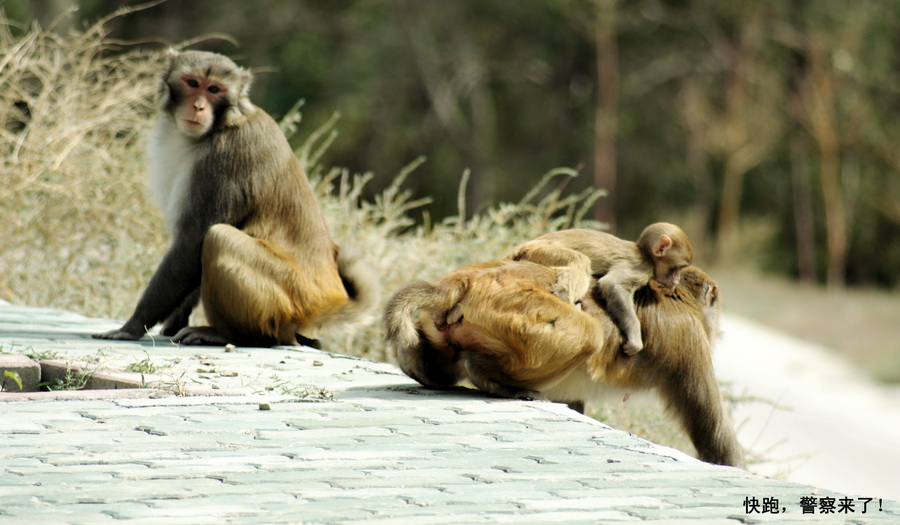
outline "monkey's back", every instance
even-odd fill
[[[591,260],[591,271],[595,276],[606,274],[612,267],[624,262],[630,266],[641,262],[642,258],[636,244],[608,233],[595,230],[583,229],[568,229],[549,233],[541,236],[534,240],[524,244],[520,248],[533,243],[542,244],[540,243],[551,244],[572,250],[583,254]]]
[[[459,305],[462,315],[461,325],[451,332],[449,342],[469,352],[475,352],[491,358],[496,364],[500,376],[515,377],[518,383],[536,387],[576,366],[596,349],[597,343],[605,340],[604,328],[597,320],[551,293],[551,286],[556,280],[556,270],[526,261],[505,261],[485,263],[457,270],[443,279],[450,280],[465,278],[467,290]]]
[[[276,324],[285,328],[266,330],[276,332],[304,331],[314,335],[318,326],[326,322],[350,300],[339,272],[337,262],[338,248],[329,234],[312,188],[299,162],[277,124],[265,111],[253,106],[242,125],[214,131],[204,158],[217,159],[215,164],[230,168],[218,174],[222,203],[213,206],[234,206],[234,212],[226,211],[228,222],[254,240],[262,250],[235,249],[230,258],[227,253],[219,253],[215,264],[223,270],[217,273],[225,278],[235,273],[228,266],[229,259],[240,261],[248,269],[240,274],[247,284],[236,282],[230,287],[246,291],[241,296],[253,297],[263,286],[254,280],[251,268],[270,268],[265,275],[280,291],[268,299],[280,305],[277,310],[284,319]],[[253,308],[253,319],[247,320],[231,317],[225,323],[250,331],[259,330],[256,312],[267,308]],[[279,261],[277,265],[268,264],[269,257]],[[226,248],[234,244],[229,242],[221,245]],[[264,319],[280,316],[264,315]]]

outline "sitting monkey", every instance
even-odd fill
[[[584,271],[599,277],[597,283],[601,298],[606,302],[606,308],[624,335],[623,351],[630,357],[643,349],[641,327],[635,309],[633,298],[634,292],[654,279],[671,290],[678,284],[681,271],[693,262],[693,248],[685,233],[677,226],[667,223],[655,223],[645,228],[635,244],[606,233],[592,230],[572,229],[550,233],[516,247],[507,257],[516,261],[525,260],[548,266],[573,268],[574,272]],[[565,300],[565,295],[556,294]]]
[[[93,336],[100,339],[138,340],[152,327],[162,322],[161,333],[180,344],[271,346],[278,344],[314,344],[322,328],[346,325],[364,318],[378,300],[378,281],[362,260],[342,249],[332,240],[309,179],[276,121],[248,98],[253,75],[224,56],[208,52],[171,50],[156,80],[159,119],[149,139],[148,154],[151,188],[166,217],[173,242],[152,277],[129,320],[121,328]],[[201,300],[209,326],[188,326],[191,312]]]

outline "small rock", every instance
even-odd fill
[[[269,403],[259,403],[259,410],[264,411],[272,410],[271,409],[271,407]]]

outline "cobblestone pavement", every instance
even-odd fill
[[[611,523],[650,520],[691,523],[701,520],[723,523],[900,523],[900,502],[858,499],[869,494],[842,494],[753,475],[742,470],[705,464],[579,415],[558,404],[491,399],[470,391],[436,392],[420,389],[393,366],[298,347],[269,349],[177,348],[164,339],[129,342],[94,341],[88,335],[118,325],[65,312],[0,304],[0,350],[82,363],[86,370],[107,372],[145,367],[144,381],[155,389],[0,395],[0,523],[103,523],[130,520],[135,523],[478,523]],[[800,500],[816,497],[815,514],[803,516]],[[841,511],[841,502],[853,504],[853,511]],[[835,513],[822,513],[833,500]]]

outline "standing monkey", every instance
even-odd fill
[[[384,314],[388,340],[395,349],[401,370],[420,383],[431,388],[451,388],[466,378],[483,391],[499,396],[526,399],[548,399],[583,406],[584,401],[599,400],[611,390],[655,389],[689,435],[702,461],[741,467],[743,455],[721,397],[711,360],[712,342],[718,332],[718,290],[714,281],[696,267],[686,268],[680,284],[671,289],[654,280],[636,292],[636,310],[647,336],[644,351],[630,358],[618,352],[622,338],[608,313],[588,294],[580,300],[581,308],[560,299],[551,291],[558,277],[555,269],[532,263],[505,260],[484,263],[456,270],[433,283],[414,282],[399,290],[390,300]]]
[[[332,241],[310,184],[288,142],[274,120],[248,99],[252,75],[222,55],[198,51],[170,52],[157,90],[161,117],[149,139],[148,152],[151,191],[163,211],[174,241],[157,269],[130,319],[119,329],[93,336],[102,339],[138,339],[157,323],[163,323],[161,332],[182,344],[236,344],[262,346],[297,343],[316,337],[321,327],[357,320],[375,305],[377,290],[376,282],[361,262],[343,253]],[[210,327],[187,327],[189,315],[201,298]]]
[[[525,260],[548,266],[565,266],[576,267],[600,277],[596,284],[607,309],[624,335],[623,351],[630,357],[643,348],[640,323],[636,314],[633,297],[635,290],[645,286],[652,278],[672,290],[678,284],[681,271],[693,262],[693,248],[685,233],[677,226],[667,223],[655,223],[645,228],[635,244],[606,233],[592,230],[572,229],[550,233],[516,247],[507,257],[513,260]]]

